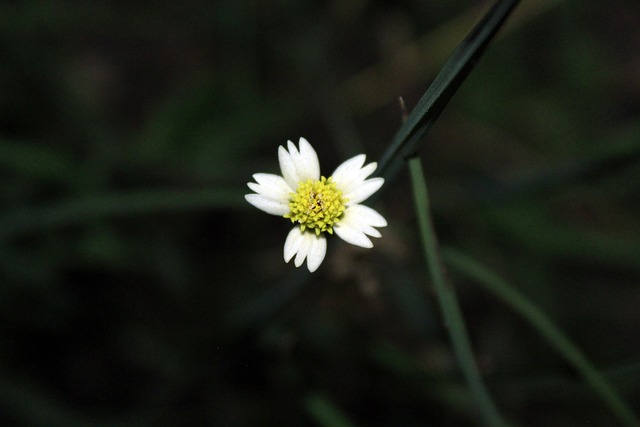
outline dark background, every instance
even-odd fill
[[[449,53],[484,12],[486,1],[231,1],[93,1],[45,0],[1,2],[0,16],[0,424],[56,426],[185,425],[313,425],[422,426],[471,426],[479,423],[450,346],[423,260],[407,172],[385,185],[375,206],[390,222],[372,250],[356,249],[333,237],[326,260],[313,276],[284,263],[282,248],[290,223],[252,208],[243,198],[254,172],[278,173],[277,146],[304,136],[315,146],[325,175],[348,157],[364,152],[372,162],[379,158],[400,125],[399,95],[411,110]],[[631,403],[640,401],[640,8],[637,1],[525,0],[454,98],[420,148],[433,203],[435,225],[443,245],[460,249],[493,269],[547,313]],[[452,273],[481,371],[502,414],[525,426],[616,425],[614,417],[555,350],[512,310],[472,282]]]

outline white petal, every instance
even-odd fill
[[[369,248],[373,246],[372,241],[366,236],[381,237],[381,235],[374,227],[382,227],[387,225],[386,220],[376,211],[366,206],[360,205],[354,205],[348,207],[345,211],[344,216],[334,228],[335,233],[345,241],[354,245]]]
[[[295,226],[289,233],[286,239],[284,247],[284,260],[288,263],[298,251],[302,242],[303,238],[302,234],[303,234],[298,226]]]
[[[257,173],[253,175],[253,177],[257,183],[263,186],[268,187],[272,187],[280,189],[281,191],[294,192],[294,189],[290,187],[284,179],[284,178],[278,175],[262,173]]]
[[[318,236],[314,233],[310,232],[302,232],[297,225],[289,233],[286,239],[284,247],[284,258],[287,263],[295,256],[294,265],[299,268],[304,262],[305,258],[307,259],[307,266],[310,272],[316,271],[325,258],[327,244],[326,239],[323,235]]]
[[[248,184],[247,182],[248,187],[254,191],[254,192],[259,194],[262,192],[264,192],[264,189],[258,184],[253,182],[249,182]]]
[[[340,185],[340,188],[343,192],[349,190],[351,185],[357,178],[366,158],[365,154],[361,154],[347,160],[337,167],[332,176],[334,181]]]
[[[295,191],[300,181],[298,175],[295,163],[295,159],[297,159],[298,155],[297,151],[295,151],[295,155],[289,153],[284,147],[280,146],[278,150],[278,154],[279,162],[282,174],[283,177],[289,186]],[[293,145],[292,143],[289,144]]]
[[[323,235],[317,236],[314,235],[314,240],[313,240],[309,251],[307,255],[307,266],[310,272],[316,271],[323,261],[326,255],[327,243],[326,239]]]
[[[353,205],[346,209],[344,218],[350,222],[355,222],[375,227],[384,227],[388,225],[386,219],[375,210],[369,207],[362,205]]]
[[[309,179],[317,180],[320,179],[320,167],[317,154],[310,144],[306,139],[301,137],[299,141],[299,153],[298,162],[296,166],[298,172],[298,176],[301,181],[305,181]]]
[[[384,178],[373,178],[363,182],[359,185],[348,192],[343,192],[343,196],[348,199],[347,206],[360,203],[365,200],[378,190],[384,183]]]
[[[252,190],[266,198],[279,202],[288,203],[292,191],[284,179],[280,176],[269,174],[258,173],[253,175],[253,176],[257,183],[251,182],[247,184]]]
[[[342,220],[334,227],[334,232],[341,238],[348,243],[365,248],[369,248],[373,247],[373,244],[369,238],[360,230]]]
[[[367,235],[373,237],[378,238],[382,237],[382,235],[378,230],[371,226],[367,225],[363,226],[362,227],[362,231]]]
[[[289,212],[290,210],[288,203],[277,201],[259,194],[249,194],[245,195],[245,199],[251,204],[257,208],[269,214],[275,215],[282,216]]]
[[[290,140],[288,140],[287,143],[287,150],[289,154],[294,165],[297,165],[299,162],[299,156],[300,158],[299,152],[297,148],[294,143]]]
[[[366,156],[362,154],[348,160],[338,167],[332,176],[337,186],[343,193],[345,197],[349,198],[352,204],[362,202],[380,187],[373,189],[374,185],[370,182],[364,180],[368,177],[377,169],[377,163],[373,162],[363,167]],[[362,190],[362,193],[352,194],[361,188],[365,184],[369,190]],[[376,178],[375,182],[379,182],[377,180],[383,178]],[[352,198],[356,201],[351,201]]]
[[[358,176],[358,180],[363,180],[370,176],[377,168],[377,162],[372,162],[365,166],[360,169]]]
[[[309,232],[306,233],[302,232],[302,240],[294,261],[295,267],[300,267],[303,263],[309,252],[316,236]]]

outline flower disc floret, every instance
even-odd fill
[[[293,223],[299,223],[301,231],[305,231],[307,228],[315,231],[316,236],[325,231],[333,235],[333,227],[341,218],[345,210],[345,205],[348,200],[344,198],[341,191],[337,188],[336,184],[331,177],[325,178],[323,175],[320,180],[309,179],[300,183],[295,193],[291,193],[291,199],[289,203],[290,212],[284,215],[285,218],[290,218]]]

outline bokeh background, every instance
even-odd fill
[[[423,260],[407,171],[385,185],[374,205],[390,222],[372,250],[360,250],[332,238],[326,260],[313,276],[282,261],[282,245],[291,224],[250,207],[243,199],[253,172],[278,173],[277,146],[306,136],[318,151],[324,175],[353,154],[366,153],[370,161],[378,160],[401,123],[398,95],[411,110],[447,56],[487,8],[487,1],[260,0],[110,1],[46,0],[1,2],[0,17],[0,424],[10,426],[140,425],[301,426],[475,426],[480,422],[453,355]],[[443,245],[459,249],[494,270],[548,314],[640,412],[640,62],[640,3],[629,0],[524,0],[420,147],[433,204],[435,225]],[[522,426],[618,425],[612,414],[548,343],[508,307],[474,283],[452,272],[481,372],[503,415]]]

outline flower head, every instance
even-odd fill
[[[254,206],[270,214],[282,216],[290,220],[295,225],[286,238],[284,249],[284,258],[287,263],[295,256],[294,264],[299,268],[306,259],[309,271],[313,272],[320,266],[326,254],[326,240],[325,233],[336,234],[348,243],[370,249],[373,245],[369,237],[382,237],[375,227],[383,227],[387,225],[386,220],[375,210],[360,204],[379,189],[385,183],[383,178],[366,179],[376,170],[376,162],[365,165],[365,155],[361,154],[346,161],[339,166],[329,178],[321,176],[317,154],[306,139],[300,138],[298,148],[289,140],[286,148],[279,146],[278,155],[282,176],[271,174],[259,173],[252,175],[256,182],[248,183],[249,188],[256,193],[245,195],[246,200]]]

